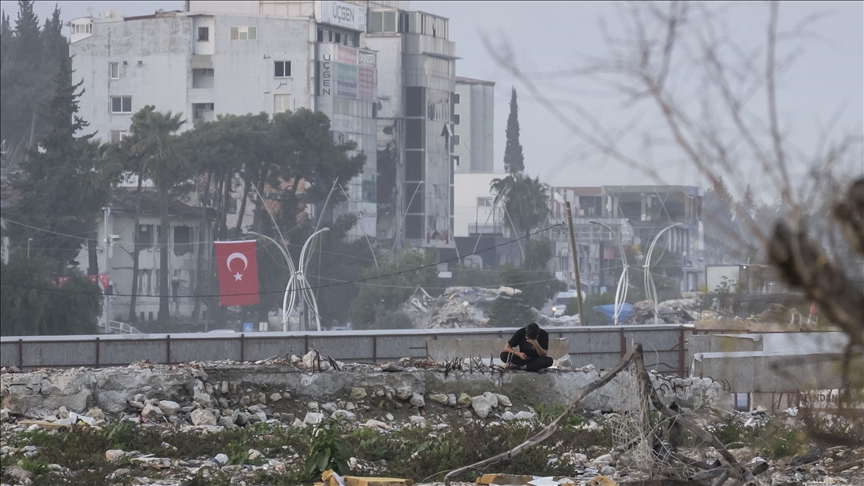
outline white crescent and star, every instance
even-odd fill
[[[248,265],[248,260],[244,254],[236,252],[229,255],[226,261],[226,265],[231,272],[231,262],[235,259],[240,259],[244,264],[244,272]],[[235,281],[242,281],[242,275],[239,271],[233,276],[235,279]]]

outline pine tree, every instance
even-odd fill
[[[510,110],[506,130],[506,143],[504,157],[504,162],[505,170],[509,173],[516,173],[524,171],[524,158],[522,148],[519,139],[520,130],[518,118],[518,107],[516,90],[513,87],[510,104]]]
[[[29,150],[27,159],[21,162],[24,178],[14,184],[23,192],[23,198],[14,208],[15,217],[29,225],[79,237],[56,236],[47,241],[44,247],[35,251],[58,261],[65,267],[79,252],[84,238],[89,238],[91,254],[95,255],[96,218],[110,195],[111,184],[120,173],[104,156],[106,147],[93,140],[94,133],[76,137],[89,124],[77,115],[80,83],[72,85],[67,81],[71,75],[71,60],[67,57],[62,60],[58,71],[52,79],[53,91],[40,113],[47,125],[47,130],[34,149]],[[25,234],[18,235],[24,242],[29,235],[44,240],[44,234]]]

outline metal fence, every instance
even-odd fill
[[[93,367],[124,366],[136,361],[149,360],[155,363],[169,364],[193,361],[231,360],[243,362],[305,354],[313,348],[340,361],[373,363],[391,361],[404,357],[419,359],[427,357],[427,341],[460,339],[509,338],[516,329],[510,328],[482,328],[474,329],[359,331],[287,332],[154,334],[0,337],[0,366],[16,366],[20,368],[49,367]],[[647,364],[659,372],[683,375],[688,368],[685,362],[686,344],[693,330],[692,324],[561,327],[546,328],[551,338],[568,338],[570,355],[574,366],[579,367],[591,364],[601,369],[613,367],[634,342],[643,343]],[[477,356],[486,357],[495,350],[478,350]]]

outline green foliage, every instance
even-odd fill
[[[488,314],[490,327],[522,327],[533,321],[533,316],[527,298],[521,294],[514,296],[500,296],[493,301]]]
[[[98,286],[77,270],[65,268],[43,257],[33,256],[28,259],[22,250],[12,251],[8,264],[0,263],[0,280],[2,287],[0,294],[0,335],[45,335],[92,334],[96,332],[97,319],[101,312],[101,292]],[[48,280],[68,276],[68,281],[60,287]]]
[[[396,310],[408,299],[418,286],[430,289],[438,284],[437,271],[435,265],[436,260],[434,251],[428,249],[424,254],[409,250],[403,254],[401,259],[395,263],[385,256],[379,257],[379,268],[371,267],[362,272],[364,277],[370,279],[369,283],[374,285],[362,285],[359,294],[351,305],[352,320],[356,329],[374,329],[379,328],[387,312]]]
[[[21,468],[31,473],[35,476],[39,476],[51,470],[50,465],[41,459],[35,458],[26,457],[22,459],[20,464]]]
[[[518,238],[527,236],[531,231],[539,226],[546,218],[549,212],[548,203],[548,186],[540,182],[538,178],[532,179],[524,174],[512,172],[505,177],[493,179],[489,188],[495,195],[494,205],[498,207],[503,203],[509,217],[505,217],[505,221],[510,222]]]
[[[347,461],[351,456],[351,452],[346,441],[342,437],[342,426],[337,420],[326,419],[321,423],[316,425],[313,430],[309,453],[305,463],[305,471],[311,478],[318,477],[322,473],[331,469],[338,474],[346,476],[350,471]]]
[[[553,404],[549,405],[545,404],[539,404],[535,410],[535,416],[538,422],[545,426],[549,424],[564,412],[566,408],[563,404]],[[567,417],[563,425],[566,428],[575,428],[585,423],[583,417],[577,413],[573,413]]]
[[[522,147],[519,140],[520,130],[518,118],[518,109],[517,94],[514,86],[511,93],[510,110],[505,133],[506,135],[506,141],[504,157],[504,166],[506,171],[510,173],[516,173],[524,171],[524,157]]]

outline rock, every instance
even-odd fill
[[[210,408],[214,406],[214,402],[210,395],[204,392],[199,390],[196,388],[193,392],[193,400],[205,408]]]
[[[382,371],[389,372],[399,372],[404,371],[404,368],[395,363],[389,362],[382,366]]]
[[[220,453],[215,456],[212,461],[214,462],[220,467],[224,466],[228,464],[229,460],[228,456],[222,453]]]
[[[229,383],[226,381],[222,381],[220,385],[220,390],[221,394],[228,394],[229,392]]]
[[[266,413],[262,411],[258,411],[253,414],[249,415],[248,418],[249,423],[267,422],[267,418]]]
[[[515,415],[511,412],[507,411],[501,416],[501,420],[506,421],[511,421],[515,419]]]
[[[396,389],[396,395],[400,400],[407,401],[412,398],[414,392],[410,386],[402,386]]]
[[[484,396],[479,396],[471,398],[471,405],[475,413],[481,418],[486,418],[489,414],[491,410],[492,406],[490,401]]]
[[[365,398],[367,396],[367,392],[365,388],[359,387],[354,387],[356,388],[351,388],[350,397],[351,399],[358,400]]]
[[[163,417],[163,411],[158,407],[153,405],[147,404],[141,412],[141,416],[146,418],[151,421],[159,419]]]
[[[388,413],[385,416],[385,417],[388,421],[392,421],[394,420],[394,416],[392,414]]]
[[[458,402],[457,403],[457,398],[455,394],[448,394],[447,397],[447,405],[451,407],[456,407]]]
[[[370,427],[379,429],[384,430],[390,430],[391,428],[388,424],[372,419],[368,419],[365,424],[362,424],[366,427]]]
[[[117,462],[124,457],[126,453],[123,450],[114,449],[105,451],[105,457],[108,462],[113,463]]]
[[[319,408],[318,403],[319,402],[314,401],[310,401],[308,404],[307,408],[312,411],[318,411]]]
[[[302,361],[306,368],[307,369],[312,370],[317,361],[318,354],[316,350],[311,350],[303,356]]]
[[[269,400],[272,402],[276,402],[282,399],[282,395],[280,393],[276,392],[277,393],[274,393],[269,396]]]
[[[611,476],[615,475],[616,471],[614,467],[610,466],[604,466],[604,467],[600,469],[600,474],[603,476]]]
[[[613,460],[610,454],[604,454],[599,456],[590,462],[596,467],[600,467],[609,466]]]
[[[498,398],[498,403],[499,407],[510,407],[513,405],[512,404],[509,398],[505,395],[500,394],[496,394],[497,400]]]
[[[413,393],[412,397],[410,399],[410,404],[418,408],[421,408],[425,406],[425,401],[423,396],[417,393]]]
[[[565,355],[558,359],[554,361],[553,365],[560,369],[572,369],[572,363],[571,358],[569,354],[565,354]]]
[[[524,411],[520,411],[515,415],[515,419],[518,420],[522,420],[533,421],[534,419],[534,414],[530,412]]]
[[[238,412],[234,418],[234,422],[236,425],[243,426],[249,423],[249,415],[245,413],[241,412]]]
[[[498,399],[496,394],[489,392],[484,392],[483,395],[489,402],[491,404],[492,408],[497,408],[498,406]]]
[[[344,409],[350,411],[355,409],[356,408],[354,404],[351,402],[347,402],[345,405]]]
[[[32,473],[18,466],[11,466],[13,467],[4,468],[4,473],[26,484],[29,484],[33,475]]]
[[[322,404],[320,409],[329,414],[330,414],[334,413],[338,408],[336,404],[331,402],[330,402]]]
[[[260,451],[253,449],[249,449],[248,454],[248,460],[254,460],[259,459],[264,457],[262,453]]]
[[[206,410],[202,409],[195,409],[191,414],[191,419],[192,423],[196,426],[205,425],[216,426],[216,417],[210,412]]]
[[[457,403],[462,406],[465,407],[471,406],[472,402],[472,397],[466,393],[461,393],[458,398]]]
[[[599,475],[591,479],[587,484],[587,486],[619,486],[616,482],[607,476]]]
[[[180,409],[180,404],[176,402],[172,402],[171,400],[160,400],[158,406],[164,415],[171,416],[176,414]]]
[[[340,409],[333,412],[331,418],[342,418],[352,422],[356,421],[356,415],[352,412],[345,410]]]
[[[421,426],[425,426],[426,424],[426,419],[420,415],[410,416],[410,422],[415,425]]]
[[[220,416],[217,422],[219,426],[221,426],[227,428],[233,428],[237,427],[237,426],[233,417],[229,416]]]
[[[0,408],[0,422],[5,422],[9,420],[10,418],[10,410],[6,408],[2,408],[1,410]]]
[[[135,409],[142,410],[144,407],[144,403],[143,403],[139,401],[131,400],[127,402],[130,407]]]
[[[96,407],[89,409],[86,414],[86,416],[98,421],[99,420],[105,420],[105,416],[101,409],[97,407]]]
[[[438,403],[442,405],[447,405],[448,401],[448,397],[446,394],[438,393],[433,393],[429,395],[429,399],[434,402]]]
[[[323,419],[323,414],[316,412],[307,412],[302,424],[309,425],[313,425],[321,423]]]
[[[298,419],[295,419],[292,424],[292,427],[298,428],[302,428],[304,425],[304,423]]]
[[[66,407],[64,406],[60,406],[58,412],[58,416],[62,419],[68,418],[69,417],[69,413]]]
[[[247,395],[245,395],[240,398],[239,402],[241,406],[248,406],[251,402],[251,398]]]

